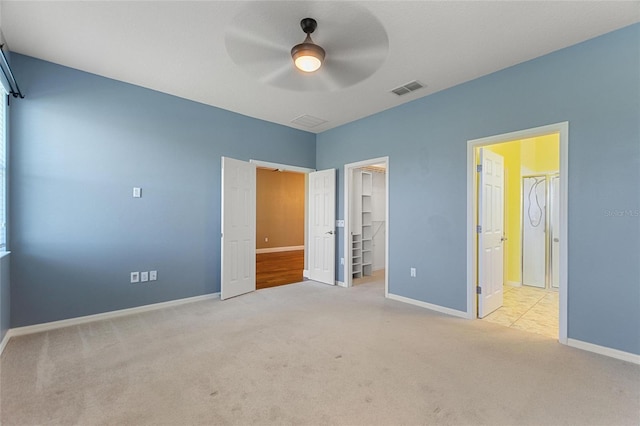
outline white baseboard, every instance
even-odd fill
[[[347,286],[344,282],[340,281],[337,281],[336,279],[335,284],[338,286],[342,287],[347,288]]]
[[[220,293],[213,293],[204,295],[180,299],[119,310],[68,319],[10,329],[5,337],[11,337],[25,335],[67,327],[102,320],[109,319],[170,307],[184,304],[212,299],[219,298]]]
[[[388,293],[386,297],[390,299],[414,305],[442,313],[462,318],[468,319],[469,315],[465,312],[437,305],[432,304],[425,302],[405,297],[390,293]]]
[[[522,286],[521,282],[512,281],[508,281],[505,283],[509,286],[514,287],[520,287]]]
[[[567,341],[567,345],[572,347],[607,356],[640,365],[640,356],[632,353],[622,351],[615,349],[594,344],[570,338]]]
[[[305,269],[303,271],[303,278],[305,278],[309,279],[309,271]]]
[[[292,246],[278,247],[266,248],[256,249],[256,254],[269,253],[279,252],[294,251],[304,250],[304,245],[299,245],[301,246]]]
[[[0,340],[0,356],[1,356],[10,338],[11,337],[9,331],[11,330],[7,330],[7,332],[2,340],[1,342]]]

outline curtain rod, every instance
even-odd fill
[[[9,64],[3,49],[4,44],[0,44],[0,51],[2,59],[4,66],[0,66],[4,75],[9,85],[10,90],[10,94],[14,97],[24,98],[24,96],[20,90],[16,80],[12,71]]]

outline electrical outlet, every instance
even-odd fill
[[[139,187],[134,187],[133,190],[133,197],[136,198],[141,198],[141,188]]]
[[[149,281],[149,273],[146,271],[140,273],[140,280],[141,282],[145,282]]]
[[[412,277],[416,277],[416,268],[412,267],[410,269],[410,276]]]
[[[267,242],[268,242],[268,237],[265,237],[264,241]]]
[[[340,260],[340,264],[343,265],[344,265],[344,257],[341,257]]]
[[[131,272],[130,275],[130,282],[133,283],[138,283],[140,280],[140,273],[138,272]]]
[[[157,279],[157,271],[154,270],[149,272],[149,280],[152,281],[156,281]]]

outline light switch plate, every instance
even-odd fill
[[[133,197],[136,198],[141,198],[141,188],[139,187],[134,187],[133,190]]]
[[[336,227],[340,227],[344,228],[345,224],[345,221],[343,220],[336,220]]]
[[[149,273],[146,271],[140,273],[140,280],[141,282],[145,282],[149,281]]]

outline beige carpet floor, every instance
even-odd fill
[[[552,339],[486,322],[458,319],[384,298],[381,284],[370,283],[347,289],[310,282],[267,289],[225,301],[205,301],[11,339],[2,356],[0,375],[0,419],[3,425],[64,424],[97,425],[252,425],[288,424],[313,425],[616,425],[640,423],[640,367],[559,344]]]

